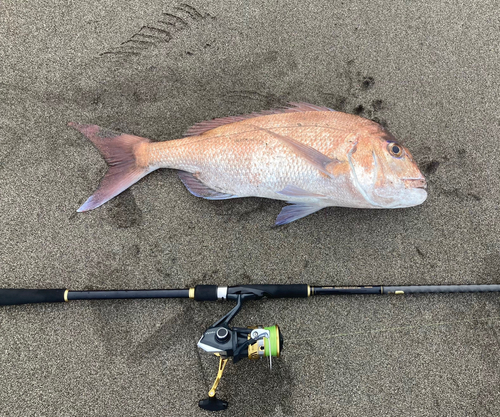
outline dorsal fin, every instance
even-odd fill
[[[258,117],[267,115],[298,112],[321,111],[336,111],[329,108],[315,105],[303,102],[290,102],[287,107],[280,108],[251,113],[246,115],[232,116],[222,118],[218,118],[198,123],[188,129],[184,136],[195,136],[200,135],[205,132],[216,128],[220,126]]]

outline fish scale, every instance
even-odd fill
[[[333,199],[337,194],[339,202],[345,202],[345,189],[342,185],[345,181],[344,177],[328,178],[309,163],[295,154],[291,149],[264,131],[253,128],[254,130],[245,129],[243,133],[237,132],[232,134],[226,131],[222,136],[215,131],[210,134],[150,145],[150,165],[156,168],[173,168],[194,173],[200,173],[199,178],[210,187],[234,195],[243,197],[254,196],[286,200],[291,198],[277,193],[289,184],[294,184],[302,188],[306,187],[314,193],[329,193]],[[330,129],[318,126],[286,126],[278,129],[274,121],[269,127],[279,134],[287,134],[306,144],[313,144],[319,150],[323,150],[333,157],[337,156],[334,151],[340,148],[339,141],[343,139],[340,135],[333,139],[330,134]],[[259,118],[253,123],[257,124],[263,118]],[[297,114],[286,114],[288,118]],[[305,114],[299,120],[303,121]]]

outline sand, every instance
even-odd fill
[[[72,2],[49,0],[41,2],[0,2],[0,287],[92,289],[183,288],[198,284],[303,283],[318,285],[379,285],[499,283],[500,255],[500,140],[498,37],[500,14],[495,2],[402,2],[386,0],[292,2],[195,1],[185,5],[169,1],[102,1]],[[499,368],[500,300],[494,293],[388,297],[366,296],[249,302],[234,322],[236,326],[280,324],[285,337],[285,350],[270,372],[266,362],[229,364],[218,393],[231,404],[225,416],[492,416],[500,414]],[[193,197],[182,185],[174,171],[155,172],[101,208],[83,215],[75,211],[95,189],[106,168],[95,147],[67,125],[69,121],[91,123],[157,140],[177,139],[190,125],[203,120],[272,108],[288,101],[305,101],[368,117],[382,123],[411,150],[429,181],[429,199],[420,207],[398,210],[326,209],[282,228],[271,227],[284,203],[256,198],[213,202]],[[217,359],[196,349],[202,331],[231,308],[231,303],[198,303],[188,300],[81,302],[1,308],[0,313],[0,416],[208,416],[196,403],[208,393],[217,369]]]

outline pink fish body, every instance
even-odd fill
[[[79,211],[92,210],[117,195],[149,173],[160,168],[179,169],[179,176],[190,192],[196,196],[214,200],[254,196],[288,201],[291,205],[285,206],[276,221],[277,225],[286,224],[328,206],[363,208],[399,208],[415,206],[424,202],[427,196],[425,179],[408,150],[399,144],[390,133],[377,123],[360,117],[304,103],[291,103],[291,107],[243,116],[229,117],[200,123],[192,127],[183,139],[160,142],[152,142],[145,138],[114,132],[91,125],[70,124],[88,137],[99,150],[109,165],[109,169],[95,193],[83,204]]]

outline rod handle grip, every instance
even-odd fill
[[[15,305],[38,303],[62,302],[66,301],[65,298],[66,289],[0,289],[0,306]]]

